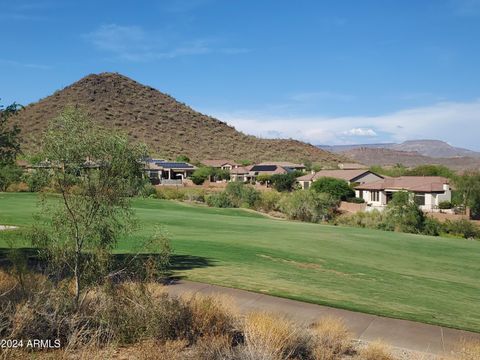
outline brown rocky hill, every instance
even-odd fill
[[[476,157],[431,157],[422,155],[414,151],[400,151],[391,149],[379,148],[370,148],[365,147],[361,148],[357,148],[342,152],[342,154],[360,163],[371,166],[374,165],[379,165],[386,166],[400,164],[409,167],[413,167],[421,165],[430,164],[444,165],[454,170],[480,169],[480,158]]]
[[[223,122],[198,112],[171,97],[151,87],[145,86],[131,79],[116,73],[103,73],[90,75],[59,91],[35,103],[29,105],[15,118],[21,127],[25,150],[36,151],[39,146],[39,136],[46,127],[48,121],[56,116],[67,106],[78,106],[88,113],[104,127],[117,129],[127,134],[133,139],[146,143],[149,147],[152,155],[173,160],[178,155],[187,155],[192,161],[205,159],[230,158],[237,160],[263,161],[269,160],[301,162],[307,159],[315,163],[326,163],[333,164],[344,160],[342,155],[333,154],[306,143],[289,139],[262,139],[244,134]]]

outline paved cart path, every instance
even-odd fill
[[[182,281],[165,287],[170,295],[192,294],[213,295],[217,294],[227,296],[233,300],[241,313],[252,311],[266,311],[282,314],[300,323],[310,324],[323,317],[336,317],[342,319],[358,340],[365,341],[381,340],[389,344],[393,347],[439,355],[448,354],[463,340],[469,341],[473,340],[480,341],[480,334],[411,321],[389,318],[323,306],[236,289],[201,283],[181,280]]]

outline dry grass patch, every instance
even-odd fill
[[[337,359],[353,350],[352,339],[353,341],[352,335],[348,330],[343,321],[333,318],[325,318],[314,324],[311,329],[312,333],[312,350],[314,359],[319,360],[333,360]]]
[[[477,342],[464,342],[458,352],[458,360],[476,360],[480,359],[480,341],[475,341]]]
[[[357,360],[395,360],[395,358],[392,354],[392,352],[389,346],[379,341],[375,341],[368,344],[364,347],[359,350]]]
[[[308,345],[308,337],[304,328],[302,329],[292,322],[285,318],[266,313],[259,312],[255,312],[246,315],[244,322],[245,350],[245,359],[255,359],[276,360],[293,358],[307,351]]]

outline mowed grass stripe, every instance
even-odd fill
[[[136,233],[119,241],[118,253],[132,251],[153,232],[155,226],[162,225],[169,234],[176,254],[204,258],[210,265],[182,270],[177,273],[192,280],[239,288],[316,303],[376,314],[420,321],[480,332],[480,241],[423,236],[363,229],[312,224],[271,219],[259,214],[239,209],[215,209],[197,205],[150,199],[135,199],[133,203],[140,223]],[[32,223],[37,200],[35,194],[5,194],[0,194],[0,224],[25,226]],[[3,239],[14,236],[14,231],[0,234]],[[0,246],[6,247],[5,240],[0,240]]]

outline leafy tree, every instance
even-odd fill
[[[190,158],[188,156],[184,155],[179,155],[181,156],[177,156],[176,161],[179,162],[185,162],[189,163],[190,162]]]
[[[456,189],[456,193],[459,195],[461,204],[464,207],[470,207],[473,216],[480,216],[480,171],[468,171],[463,174],[455,179],[454,182]]]
[[[292,173],[282,174],[275,174],[271,176],[270,180],[274,189],[280,192],[290,191],[294,190],[296,183],[296,179],[299,175],[295,172],[290,172]]]
[[[20,152],[20,130],[18,126],[9,123],[9,119],[23,107],[18,104],[14,103],[6,107],[0,106],[0,191],[4,191],[12,184],[19,181],[21,177],[22,171],[16,164],[15,161],[17,156]]]
[[[355,193],[353,190],[345,180],[338,179],[330,177],[323,177],[313,182],[311,189],[319,193],[327,193],[334,197],[335,199],[340,200],[344,200],[355,197]]]
[[[453,171],[445,166],[439,165],[421,165],[409,170],[406,170],[404,175],[411,176],[440,176],[448,178],[453,178],[455,175]]]
[[[25,182],[26,182],[31,192],[36,192],[40,191],[44,188],[49,186],[51,182],[51,174],[49,169],[37,169],[32,172],[24,175]]]
[[[81,292],[85,285],[105,272],[107,268],[110,256],[119,236],[133,227],[134,221],[129,198],[136,193],[143,182],[141,159],[146,157],[145,147],[131,145],[127,138],[100,128],[83,113],[75,109],[68,109],[50,123],[44,139],[43,157],[50,161],[53,184],[60,194],[60,200],[45,201],[42,215],[47,219],[43,226],[39,225],[32,235],[33,244],[44,250],[43,254],[56,271],[65,271],[72,276],[75,286],[74,304],[78,305]]]
[[[199,168],[195,170],[191,176],[191,179],[195,185],[201,185],[208,179],[209,179],[213,172],[213,168],[209,167],[199,167]]]
[[[424,227],[425,217],[424,213],[412,199],[410,193],[404,191],[394,192],[392,199],[387,206],[385,224],[386,229],[410,233],[422,233]]]
[[[261,174],[256,177],[256,181],[261,182],[259,183],[264,184],[270,182],[271,180],[272,175],[268,174]]]
[[[14,103],[4,108],[0,105],[0,166],[5,165],[15,165],[16,156],[20,153],[20,140],[19,136],[20,132],[20,128],[16,125],[11,125],[8,121],[10,117],[19,111],[23,107],[16,103]]]

